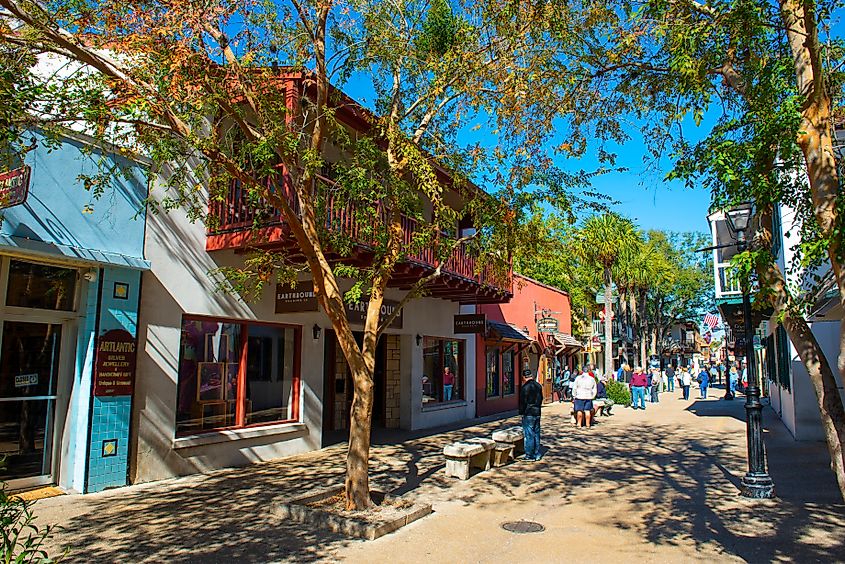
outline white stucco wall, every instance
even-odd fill
[[[188,221],[184,212],[176,210],[149,216],[145,253],[153,268],[143,277],[135,403],[133,418],[133,449],[135,453],[131,472],[132,482],[143,482],[277,458],[321,448],[325,340],[330,323],[322,312],[274,314],[274,287],[267,287],[258,302],[246,303],[216,290],[209,272],[224,265],[237,265],[242,258],[231,251],[205,252],[205,225]],[[302,326],[300,424],[268,426],[259,437],[255,433],[229,432],[223,441],[184,448],[184,440],[175,441],[175,428],[179,355],[183,314],[204,315],[241,320],[257,320]],[[453,335],[453,316],[460,311],[457,302],[424,297],[408,304],[404,310],[403,329],[387,331],[401,336],[401,362],[400,425],[407,429],[420,429],[475,417],[474,379],[475,369],[474,339],[469,335]],[[423,358],[422,347],[415,345],[417,335],[464,339],[467,400],[423,410],[420,383]],[[325,329],[319,340],[313,340],[311,328],[316,323]],[[402,292],[390,290],[386,297],[398,301],[403,296]],[[252,438],[238,438],[246,434]]]

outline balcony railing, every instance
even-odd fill
[[[249,191],[241,187],[239,181],[234,180],[224,198],[210,202],[210,214],[217,219],[213,229],[209,230],[210,236],[250,230],[257,226],[264,228],[284,225],[282,214],[265,200],[251,197]],[[454,249],[442,268],[444,272],[481,285],[493,287],[510,293],[512,288],[512,270],[509,265],[506,273],[499,272],[489,264],[481,265],[479,260],[474,256],[468,244],[463,242]],[[325,226],[327,230],[342,234],[359,246],[372,247],[372,241],[363,228],[354,205],[347,200],[330,196],[326,209]],[[419,223],[412,218],[403,215],[401,219],[403,231],[403,248],[406,252],[405,261],[431,269],[436,269],[440,262],[432,245],[421,247],[414,244],[414,236],[420,229]],[[287,181],[279,192],[288,202],[296,214],[300,214],[298,199]],[[321,182],[332,183],[328,178],[318,177]],[[385,214],[377,212],[376,216],[385,220]]]
[[[742,292],[739,278],[735,270],[730,263],[716,263],[717,272],[716,297],[740,296]]]

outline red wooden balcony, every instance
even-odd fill
[[[301,252],[280,212],[263,201],[249,201],[248,192],[234,180],[224,198],[210,202],[210,214],[216,220],[207,235],[206,250],[211,251],[229,249],[243,252],[248,248],[284,251],[295,260],[303,260]],[[428,295],[464,303],[504,303],[512,297],[512,269],[504,275],[488,265],[479,265],[479,261],[469,252],[468,245],[461,243],[452,253],[441,269],[441,275],[428,285]],[[352,202],[329,201],[325,221],[326,229],[344,235],[354,242],[354,251],[348,256],[332,256],[333,259],[364,265],[372,263],[373,249],[356,218]],[[429,247],[409,252],[418,224],[414,219],[402,216],[406,256],[396,268],[389,286],[408,290],[417,280],[435,271],[439,263],[435,251]],[[295,211],[299,213],[298,202],[289,185],[284,183],[283,193]],[[325,183],[332,181],[322,178]]]

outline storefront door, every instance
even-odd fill
[[[8,482],[11,487],[25,487],[53,481],[53,421],[57,396],[57,384],[60,362],[60,347],[62,339],[62,324],[13,321],[4,321],[2,325],[2,344],[0,348],[0,459],[6,458],[0,469],[0,481]]]
[[[323,423],[323,438],[322,443],[323,447],[347,440],[350,413],[353,396],[353,385],[351,373],[333,331],[327,331],[324,372]],[[385,399],[386,349],[384,336],[377,343],[375,363],[374,384],[374,398],[372,422],[374,428],[383,427],[385,423]],[[360,344],[364,335],[356,331],[355,336]]]

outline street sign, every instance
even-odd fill
[[[540,333],[554,333],[558,332],[559,325],[559,321],[555,318],[551,317],[543,317],[537,320],[537,331]]]

